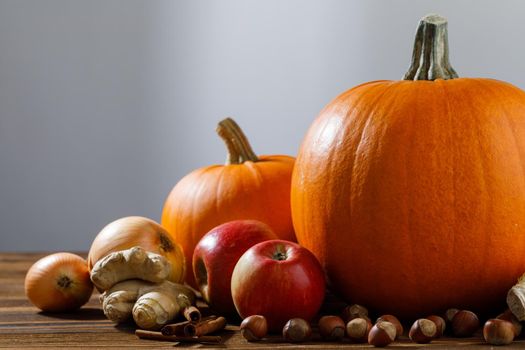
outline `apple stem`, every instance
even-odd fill
[[[274,254],[274,259],[279,261],[286,260],[287,256],[286,253],[282,252],[276,252],[278,253]]]

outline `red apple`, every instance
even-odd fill
[[[280,332],[287,321],[293,318],[302,318],[309,321],[315,316],[322,304],[325,292],[325,277],[322,267],[314,255],[308,250],[295,243],[282,240],[272,240],[257,244],[245,252],[236,264],[232,277],[231,285],[233,300],[238,313],[243,318],[253,315],[263,315],[267,320],[270,332]]]
[[[268,225],[256,220],[236,220],[215,227],[204,236],[195,247],[193,258],[193,267],[195,279],[204,299],[214,311],[220,314],[235,315],[236,312],[231,293],[231,277],[235,265],[244,252],[257,243],[278,238]]]

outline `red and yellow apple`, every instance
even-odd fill
[[[310,321],[315,316],[322,304],[325,293],[325,277],[322,267],[314,255],[308,250],[295,243],[281,240],[271,240],[257,244],[245,252],[238,261],[234,269],[231,282],[232,297],[237,311],[242,318],[257,314],[266,317],[270,332],[280,332],[287,321],[297,317]]]
[[[237,314],[231,295],[231,278],[235,265],[244,252],[256,244],[268,240],[277,239],[276,235],[268,225],[256,220],[237,220],[225,223],[214,228],[205,235],[196,246],[193,255],[193,269],[195,279],[204,299],[214,311],[220,314],[231,315]]]

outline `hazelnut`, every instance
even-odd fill
[[[345,326],[344,322],[340,317],[336,316],[322,316],[318,322],[319,330],[321,337],[327,340],[340,340],[344,337],[345,333]]]
[[[363,343],[367,342],[369,333],[372,327],[371,321],[363,318],[355,318],[347,323],[346,328],[346,332],[349,338],[354,342],[359,343]]]
[[[473,335],[480,326],[480,322],[476,314],[470,311],[466,310],[461,310],[455,314],[452,320],[452,330],[455,336],[460,337],[468,337]]]
[[[441,337],[444,333],[446,328],[446,324],[445,320],[441,317],[436,315],[430,315],[432,316],[428,316],[427,319],[430,320],[435,323],[437,329],[435,338],[437,338]]]
[[[510,344],[514,340],[515,332],[513,324],[511,322],[501,319],[489,319],[485,324],[483,328],[483,335],[486,342],[492,345],[505,345]]]
[[[382,315],[384,316],[380,316],[376,321],[376,323],[382,321],[386,321],[391,323],[395,326],[396,330],[396,338],[397,338],[403,334],[403,327],[398,318],[392,315]]]
[[[428,343],[436,337],[437,329],[436,325],[433,321],[426,319],[417,319],[414,323],[410,329],[409,334],[409,338],[413,341],[417,343]]]
[[[522,330],[522,324],[512,312],[509,308],[505,312],[497,316],[496,318],[508,321],[512,323],[515,329],[515,335],[516,337],[520,335]]]
[[[370,331],[368,337],[368,343],[376,347],[384,347],[388,345],[394,341],[396,336],[396,329],[394,325],[390,322],[386,321],[380,321],[373,326]]]
[[[306,320],[299,318],[293,318],[288,321],[283,328],[283,336],[286,341],[293,342],[301,342],[309,339],[311,335],[312,331],[310,325]]]
[[[243,320],[240,326],[241,334],[246,340],[251,342],[260,340],[266,336],[268,331],[267,321],[265,317],[261,315],[253,315],[248,317]]]
[[[445,318],[446,322],[452,323],[452,320],[455,315],[459,312],[459,309],[453,308],[449,308],[445,313]]]
[[[351,320],[355,318],[361,318],[368,319],[368,310],[364,307],[358,304],[354,304],[346,307],[344,309],[342,313],[342,318],[345,322],[349,322]]]

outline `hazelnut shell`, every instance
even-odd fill
[[[373,326],[370,331],[368,337],[368,343],[376,347],[384,347],[388,345],[394,341],[396,336],[396,329],[394,325],[390,322],[384,321],[380,321]]]
[[[363,343],[367,342],[369,333],[372,327],[372,323],[368,319],[362,318],[355,318],[347,323],[346,327],[346,331],[347,335],[353,342],[358,343]]]
[[[436,337],[437,329],[436,324],[432,321],[428,319],[417,319],[413,324],[409,332],[409,338],[413,341],[421,344],[428,343]]]
[[[245,339],[251,342],[253,341],[257,341],[263,338],[267,335],[268,329],[267,321],[265,317],[261,315],[253,315],[246,318],[242,321],[240,326],[241,334]]]
[[[386,321],[391,323],[395,326],[396,330],[396,338],[397,338],[402,335],[404,330],[402,325],[398,318],[393,315],[392,315],[386,314],[388,315],[383,315],[378,318],[377,317],[376,323],[382,321]]]
[[[460,310],[456,308],[449,308],[445,313],[444,317],[445,321],[451,323],[454,317]]]
[[[455,314],[452,320],[452,330],[454,335],[458,337],[469,337],[473,335],[477,330],[480,326],[480,321],[476,314],[470,311],[466,310],[461,310]]]
[[[353,304],[344,308],[344,309],[341,316],[345,323],[347,323],[351,320],[355,318],[361,318],[368,319],[368,311],[364,306],[357,304]]]
[[[299,318],[293,318],[288,321],[283,328],[283,337],[286,341],[291,342],[300,342],[305,341],[309,339],[312,333],[311,327],[307,321],[303,319]]]
[[[522,324],[512,312],[509,308],[503,313],[501,314],[496,317],[498,319],[502,319],[508,321],[512,323],[514,327],[516,337],[520,335],[522,331]]]
[[[430,320],[435,323],[437,329],[435,338],[437,338],[441,337],[444,333],[446,328],[446,324],[445,320],[441,317],[437,315],[430,315],[432,316],[428,316],[427,319]]]
[[[509,344],[513,341],[515,336],[515,332],[513,324],[509,321],[501,319],[489,319],[485,324],[483,328],[483,336],[486,342],[492,345],[505,345]]]
[[[340,340],[344,337],[345,333],[345,325],[343,320],[339,317],[330,315],[331,316],[325,316],[321,317],[318,323],[319,329],[320,334],[323,339],[330,340]]]

